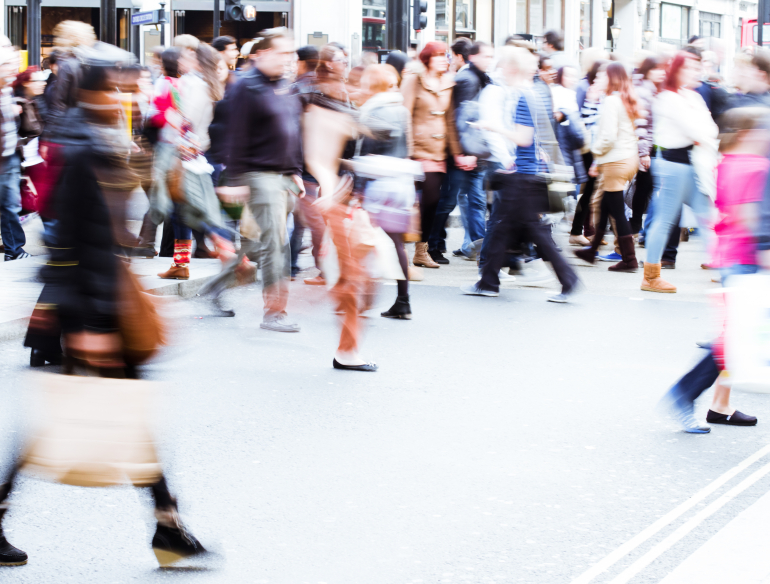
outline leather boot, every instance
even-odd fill
[[[620,253],[623,260],[609,267],[609,271],[624,272],[636,272],[638,268],[638,263],[635,254],[634,243],[632,234],[618,237],[618,242],[620,249]]]
[[[413,264],[416,266],[421,266],[427,268],[439,268],[439,264],[434,261],[428,253],[428,242],[416,242],[415,253],[413,259]]]
[[[2,525],[2,519],[6,510],[0,508],[0,566],[17,566],[26,564],[28,560],[28,557],[26,553],[10,544],[4,536]]]
[[[590,247],[579,249],[574,252],[575,256],[591,264],[595,264],[598,248],[600,247],[602,240],[602,235],[597,232],[594,236]]]
[[[179,266],[175,264],[170,267],[166,272],[160,273],[159,272],[158,276],[163,279],[169,279],[188,280],[190,276],[189,273],[189,268],[186,266]]]
[[[381,313],[382,317],[399,319],[410,320],[412,314],[408,295],[403,296],[397,296],[396,302],[394,304],[389,310]]]
[[[653,264],[646,262],[644,264],[644,275],[641,286],[641,290],[646,291],[664,293],[676,293],[676,287],[667,282],[660,277],[661,263]]]

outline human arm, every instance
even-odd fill
[[[408,127],[407,140],[408,149],[411,157],[414,151],[414,132],[413,128],[414,114],[414,108],[419,78],[415,74],[404,79],[401,86],[401,90],[404,100],[403,104],[409,114],[410,123]]]
[[[599,157],[605,155],[611,151],[615,145],[618,137],[618,127],[620,122],[619,109],[622,105],[619,97],[613,95],[606,98],[603,109],[599,117],[597,131],[591,150],[594,155]]]

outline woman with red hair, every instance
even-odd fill
[[[702,97],[692,89],[698,82],[700,67],[699,59],[693,54],[681,51],[673,59],[662,91],[658,95],[653,105],[655,154],[653,161],[654,200],[655,212],[653,220],[645,239],[647,255],[641,289],[652,292],[675,293],[677,288],[660,277],[662,255],[671,230],[678,227],[675,223],[680,214],[683,203],[689,205],[694,212],[704,233],[708,232],[712,204],[708,196],[699,188],[691,158],[693,147],[697,145],[707,148],[715,148],[718,130]]]
[[[597,133],[592,146],[594,161],[589,172],[594,175],[599,172],[603,179],[604,193],[602,197],[600,218],[591,246],[577,251],[576,256],[593,264],[605,232],[607,220],[610,215],[615,221],[622,260],[609,267],[609,271],[635,272],[638,268],[630,226],[626,218],[623,192],[626,185],[635,175],[639,167],[638,140],[635,131],[636,121],[641,115],[638,101],[625,68],[621,63],[613,62],[606,67],[607,79],[607,93],[599,119]]]
[[[432,41],[427,43],[418,56],[425,66],[425,71],[404,80],[401,89],[404,99],[404,105],[410,113],[412,122],[409,137],[409,150],[412,158],[421,161],[426,179],[416,186],[422,191],[419,200],[421,219],[421,241],[417,243],[413,263],[418,266],[433,268],[440,267],[428,253],[428,239],[431,233],[440,195],[441,185],[447,171],[446,162],[448,156],[454,156],[455,165],[462,170],[472,170],[476,164],[475,157],[462,155],[457,134],[452,103],[453,79],[447,74],[448,63],[445,43]]]

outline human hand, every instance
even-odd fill
[[[593,177],[597,177],[598,175],[598,167],[596,164],[592,164],[588,172],[589,176]]]
[[[477,158],[474,156],[454,156],[455,165],[460,169],[466,171],[472,170],[476,167],[477,163]]]
[[[651,159],[649,155],[640,158],[640,167],[645,171],[649,170],[651,162]]]
[[[294,174],[291,178],[294,183],[298,187],[299,191],[296,195],[297,197],[302,198],[305,196],[306,192],[303,181],[300,175]]]

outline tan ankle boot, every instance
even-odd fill
[[[428,253],[428,242],[416,242],[415,253],[413,259],[413,264],[416,266],[422,266],[426,268],[439,268],[439,264],[434,261],[433,260]]]
[[[165,272],[157,274],[161,279],[169,279],[188,280],[190,276],[189,273],[189,268],[185,266],[172,265],[170,269]]]
[[[641,290],[646,291],[662,293],[676,293],[677,290],[675,286],[667,282],[660,277],[661,263],[653,264],[646,262],[644,264],[644,275],[641,286]]]

